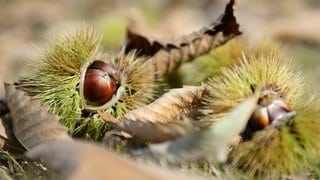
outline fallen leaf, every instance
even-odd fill
[[[234,138],[243,131],[251,115],[256,108],[257,96],[252,96],[245,100],[236,107],[222,119],[214,123],[210,126],[199,131],[191,133],[185,136],[180,137],[174,140],[158,144],[151,145],[147,148],[134,151],[133,150],[133,154],[138,157],[142,157],[145,159],[150,159],[156,161],[166,161],[171,164],[180,164],[188,162],[194,162],[198,160],[203,160],[205,159],[214,160],[218,162],[225,162],[227,159],[227,155],[229,151],[230,146]]]
[[[13,131],[18,140],[27,150],[32,148],[38,144],[49,141],[60,140],[68,140],[72,139],[68,136],[68,129],[64,126],[59,123],[59,116],[49,113],[48,109],[42,106],[39,101],[33,99],[24,92],[15,88],[15,86],[9,84],[5,84],[6,99],[8,106],[10,110],[10,114],[12,121]]]
[[[170,140],[195,130],[196,127],[191,119],[196,118],[198,108],[202,105],[201,101],[205,91],[204,87],[200,86],[186,86],[182,88],[172,89],[152,103],[146,106],[130,111],[117,121],[111,119],[106,115],[100,115],[106,121],[110,121],[115,129],[126,132],[133,136],[140,138],[148,142],[156,143]]]
[[[8,122],[3,118],[1,118],[0,121],[0,149],[3,149],[12,152],[24,152],[25,150],[23,146],[18,142],[13,133],[12,128]]]
[[[58,141],[54,142],[47,142],[33,148],[25,155],[34,160],[42,159],[53,172],[57,174],[59,178],[72,180],[93,179],[91,180],[100,179],[134,180],[169,179],[201,179],[200,177],[192,176],[158,168],[156,167],[139,164],[124,158],[112,152],[108,151],[97,145],[87,143],[78,141],[72,141],[68,142],[64,141]]]
[[[183,63],[193,60],[194,58],[207,53],[213,49],[222,45],[234,37],[241,34],[239,30],[239,25],[236,20],[234,13],[235,0],[231,0],[226,6],[225,11],[216,21],[212,23],[208,26],[188,35],[183,36],[174,40],[170,40],[165,42],[157,41],[151,42],[145,37],[136,33],[129,29],[127,35],[127,43],[125,47],[125,53],[135,50],[139,56],[146,56],[150,57],[149,62],[149,66],[155,73],[157,77],[161,77],[172,72]]]

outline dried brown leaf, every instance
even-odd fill
[[[137,137],[143,140],[143,141],[155,143],[162,142],[167,140],[174,139],[179,136],[184,135],[192,131],[196,128],[198,128],[192,123],[193,122],[189,119],[186,118],[178,121],[174,121],[163,123],[157,123],[147,122],[135,121],[125,120],[120,124],[121,128],[120,128],[116,124],[115,128],[120,129],[125,129],[127,133],[128,133],[134,137]]]
[[[181,37],[176,40],[170,40],[173,42],[167,42],[155,41],[151,42],[146,38],[129,30],[127,35],[128,37],[128,41],[125,48],[126,54],[132,50],[136,50],[141,57],[143,55],[152,57],[149,59],[150,67],[154,71],[159,78],[166,74],[173,72],[180,64],[193,60],[194,58],[207,53],[211,50],[217,47],[222,45],[234,37],[241,34],[239,30],[239,25],[236,20],[234,13],[234,7],[235,1],[231,0],[226,6],[225,11],[216,21],[194,33]]]
[[[181,164],[187,162],[194,162],[205,159],[214,160],[220,162],[225,162],[227,159],[227,155],[229,151],[230,146],[234,138],[242,132],[246,125],[251,115],[256,107],[257,100],[257,96],[253,96],[246,99],[233,109],[223,118],[219,121],[213,124],[208,127],[196,132],[193,132],[185,136],[180,137],[174,140],[149,146],[148,148],[144,149],[137,150],[133,152],[134,155],[140,157],[147,159],[158,161],[166,161],[171,164]]]
[[[144,122],[155,122],[153,123],[163,122],[163,123],[172,121],[183,115],[187,115],[188,117],[195,118],[197,113],[197,107],[202,106],[201,102],[204,95],[206,91],[203,86],[185,86],[181,88],[172,89],[168,92],[164,94],[154,102],[148,105],[141,108],[136,109],[128,113],[123,117],[126,119],[136,121],[138,120]]]
[[[204,87],[200,86],[187,86],[177,89],[172,89],[152,103],[148,105],[134,110],[124,115],[118,122],[112,121],[114,128],[128,133],[133,136],[138,137],[146,141],[151,142],[162,142],[188,133],[195,129],[195,125],[191,119],[195,118],[198,112],[198,108],[202,105],[201,101],[205,91]]]
[[[160,179],[199,179],[195,177],[183,175],[181,174],[163,170],[158,168],[139,164],[124,158],[112,152],[108,151],[96,145],[83,142],[71,141],[69,142],[59,141],[54,142],[44,143],[36,147],[27,153],[27,157],[28,157],[34,160],[43,159],[50,169],[56,173],[63,179],[75,179],[79,180],[86,179],[113,179],[122,180],[129,179],[127,180]]]
[[[125,47],[125,52],[126,54],[133,50],[136,50],[137,52],[137,56],[152,56],[158,52],[161,48],[164,48],[164,46],[158,42],[157,41],[151,42],[145,37],[135,32],[129,27],[127,30],[127,41]]]
[[[12,128],[9,124],[8,122],[1,118],[0,121],[0,149],[3,149],[12,152],[24,152],[25,150],[23,146],[18,142],[13,133]]]
[[[59,116],[49,113],[48,109],[42,106],[39,101],[33,99],[24,92],[15,88],[13,85],[5,84],[6,98],[7,103],[10,110],[10,114],[12,119],[13,132],[19,141],[26,149],[30,149],[37,145],[47,141],[62,140],[67,140],[71,139],[68,135],[68,129],[59,123]]]

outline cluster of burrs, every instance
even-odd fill
[[[161,94],[162,78],[170,76],[181,65],[209,52],[241,34],[234,13],[234,0],[231,0],[218,20],[196,32],[170,42],[152,41],[129,30],[127,42],[121,51],[112,55],[104,53],[99,44],[99,36],[92,27],[82,26],[74,33],[57,37],[41,52],[41,57],[31,66],[34,70],[32,74],[22,78],[13,85],[6,84],[6,95],[12,121],[12,132],[27,151],[27,156],[32,159],[42,158],[48,166],[64,178],[77,179],[93,175],[100,178],[129,178],[122,174],[116,174],[113,170],[131,173],[132,178],[167,178],[175,179],[185,177],[175,174],[168,174],[155,170],[148,171],[146,167],[137,166],[113,153],[86,142],[76,142],[73,137],[82,138],[88,141],[102,142],[105,146],[116,148],[146,162],[153,162],[174,166],[206,160],[210,164],[223,163],[232,173],[260,177],[283,177],[287,175],[308,174],[317,164],[320,129],[317,112],[317,103],[309,98],[299,70],[282,54],[274,50],[257,51],[253,49],[240,51],[233,60],[220,59],[226,67],[212,67],[221,69],[220,74],[210,78],[198,86],[184,86]],[[13,147],[13,141],[9,140],[5,142]],[[105,166],[108,171],[101,170],[101,166]],[[53,153],[57,159],[52,158]],[[89,171],[96,168],[95,172]]]

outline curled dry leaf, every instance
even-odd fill
[[[13,133],[12,128],[8,122],[4,119],[1,118],[0,121],[0,149],[3,149],[12,152],[21,152],[25,151],[24,147],[18,142]]]
[[[200,160],[208,159],[213,160],[220,162],[226,162],[230,146],[234,138],[243,131],[251,115],[256,107],[257,100],[257,96],[252,96],[245,100],[232,110],[224,117],[219,121],[206,128],[203,129],[197,132],[190,133],[189,135],[183,136],[172,141],[162,143],[149,146],[149,148],[134,151],[133,154],[136,156],[157,161],[166,161],[171,164],[180,164],[188,162],[194,162]]]
[[[68,131],[66,127],[65,127],[59,123],[59,116],[49,113],[47,108],[42,106],[39,101],[35,100],[28,96],[23,91],[16,89],[13,85],[5,84],[6,98],[10,112],[12,120],[13,131],[15,135],[19,141],[26,149],[31,149],[36,145],[47,141],[60,140],[67,140],[71,139],[68,135]]]
[[[150,104],[141,108],[136,109],[128,113],[124,116],[126,119],[135,121],[139,120],[145,122],[163,122],[163,123],[175,120],[179,116],[184,114],[195,119],[197,111],[197,107],[201,106],[201,101],[206,91],[204,87],[200,86],[185,86],[181,88],[172,89]]]
[[[205,93],[205,88],[201,86],[187,86],[177,89],[172,89],[152,103],[146,106],[133,110],[126,114],[118,121],[110,120],[114,125],[115,129],[126,132],[133,136],[140,138],[148,142],[159,143],[186,134],[192,131],[196,128],[191,119],[197,118],[198,108],[202,105],[201,100]],[[102,116],[108,122],[107,116]]]
[[[207,27],[205,27],[198,31],[180,38],[171,42],[167,42],[155,41],[151,42],[146,38],[129,30],[127,34],[128,41],[125,47],[126,54],[132,50],[136,50],[140,55],[150,56],[149,63],[151,69],[155,72],[158,77],[162,77],[163,75],[171,73],[174,70],[181,64],[184,62],[190,61],[196,57],[207,53],[214,48],[222,45],[234,37],[241,34],[239,30],[239,25],[236,20],[234,13],[235,0],[231,0],[226,6],[225,11],[218,19],[218,20],[212,23]]]
[[[155,143],[162,142],[167,140],[174,139],[179,136],[184,135],[194,130],[197,127],[191,122],[193,121],[187,118],[182,118],[181,120],[168,122],[164,123],[155,123],[151,122],[133,121],[127,120],[124,122],[116,125],[116,129],[126,129],[128,133],[134,137],[139,137],[137,138],[141,139],[146,142],[150,142]],[[120,128],[118,126],[118,125],[122,127]]]
[[[79,180],[86,179],[116,179],[123,180],[128,179],[132,180],[155,179],[199,179],[199,177],[188,176],[157,168],[135,163],[118,155],[104,149],[96,145],[83,142],[72,141],[72,142],[57,141],[53,142],[44,143],[38,146],[37,146],[27,153],[27,157],[28,157],[34,160],[43,159],[48,166],[53,172],[58,174],[63,179],[75,179]]]

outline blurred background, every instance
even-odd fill
[[[54,33],[65,31],[84,22],[94,25],[102,33],[103,47],[109,50],[115,50],[123,44],[125,39],[126,28],[129,24],[145,36],[159,38],[164,37],[168,38],[189,33],[206,25],[215,20],[223,11],[227,0],[152,0],[128,0],[124,1],[110,0],[93,0],[89,1],[83,0],[0,0],[0,79],[7,81],[14,79],[30,60],[35,59],[38,53],[35,47],[45,43]],[[288,54],[301,65],[306,78],[315,90],[320,88],[320,71],[319,67],[320,53],[320,0],[268,0],[263,1],[249,0],[238,0],[236,11],[241,30],[249,45],[264,40],[274,40],[280,43]],[[1,87],[1,98],[3,97],[3,91]]]

